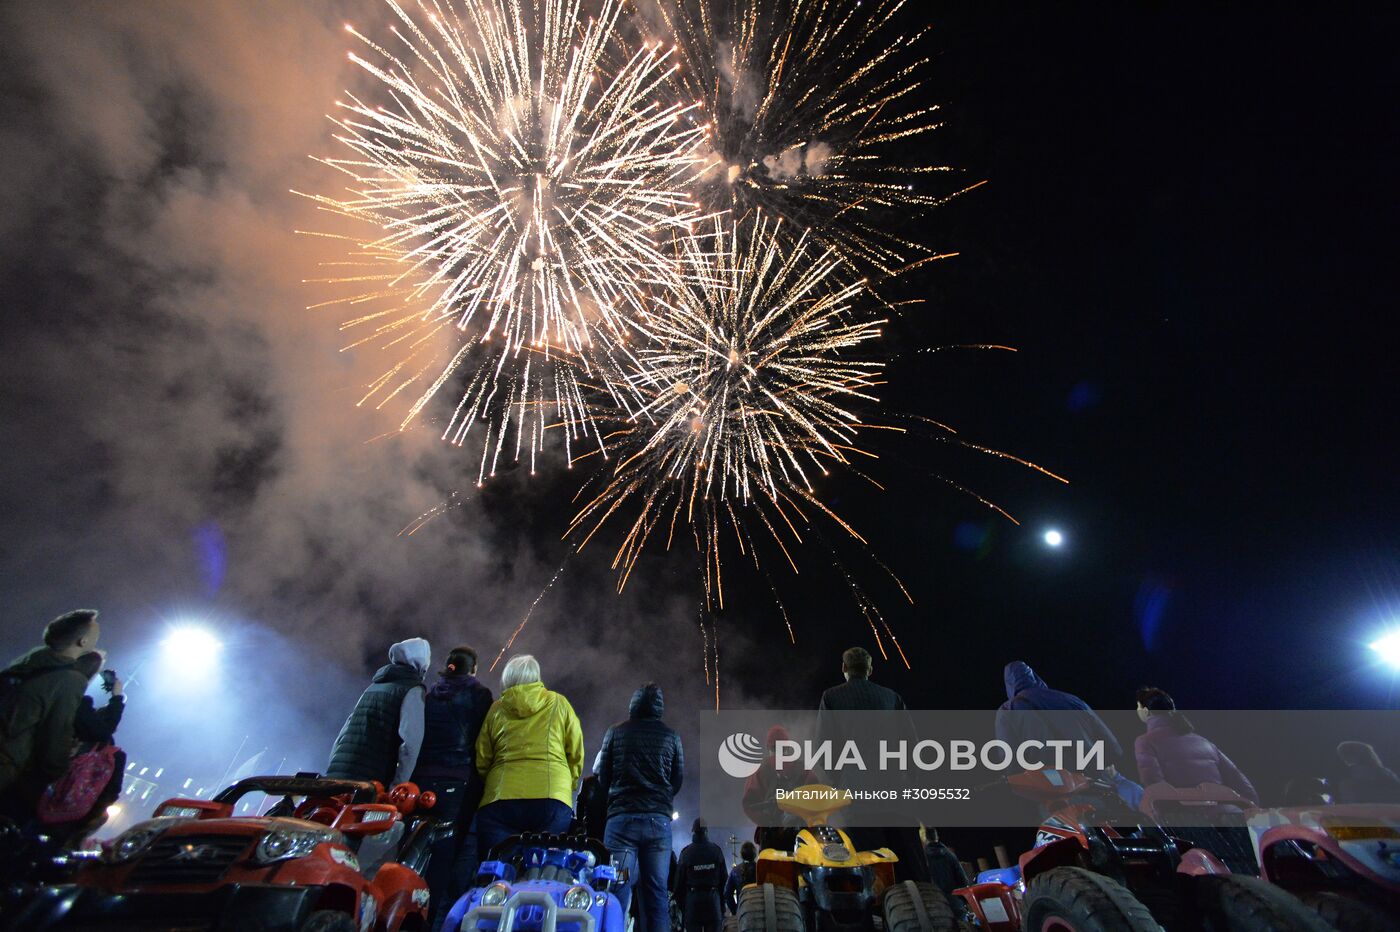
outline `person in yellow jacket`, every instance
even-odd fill
[[[578,717],[564,695],[545,688],[537,661],[531,654],[512,657],[503,670],[501,696],[490,706],[476,744],[476,766],[484,781],[484,792],[476,817],[478,844],[483,861],[493,847],[512,835],[527,832],[565,833],[571,822],[574,795],[581,775],[584,753],[582,731]]]

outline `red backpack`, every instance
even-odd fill
[[[65,775],[48,787],[40,799],[37,808],[38,819],[41,824],[54,825],[73,822],[88,816],[97,804],[116,771],[118,748],[109,743],[73,756]]]

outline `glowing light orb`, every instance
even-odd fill
[[[208,672],[217,666],[223,647],[222,642],[205,628],[187,625],[172,628],[161,643],[163,659],[184,677],[197,676]]]
[[[1064,538],[1061,532],[1057,530],[1052,529],[1046,531],[1043,536],[1043,540],[1047,546],[1054,548],[1060,547],[1064,543]]]
[[[1400,627],[1390,631],[1368,645],[1371,650],[1376,652],[1381,660],[1387,665],[1400,671]]]

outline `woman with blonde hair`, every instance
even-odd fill
[[[512,657],[503,670],[501,697],[491,705],[476,743],[476,766],[484,781],[484,792],[476,817],[479,850],[484,861],[492,848],[512,835],[528,832],[565,832],[571,823],[573,798],[583,768],[583,737],[578,717],[565,696],[544,687],[537,659],[530,655]]]

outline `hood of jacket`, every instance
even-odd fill
[[[74,658],[69,658],[46,646],[40,646],[29,651],[14,661],[8,668],[8,672],[30,674],[48,670],[73,667],[76,662]]]
[[[629,719],[661,719],[664,712],[664,698],[661,688],[653,684],[647,684],[637,689],[631,699],[629,705]]]
[[[542,682],[537,681],[510,687],[502,692],[499,702],[503,710],[509,717],[519,719],[527,718],[539,712],[547,702],[550,694]]]
[[[1048,689],[1047,685],[1034,671],[1029,665],[1022,661],[1013,661],[1004,667],[1004,683],[1008,700],[1012,699],[1020,692],[1031,688]]]
[[[391,664],[402,664],[414,667],[417,671],[420,678],[425,675],[429,668],[431,651],[429,642],[422,638],[411,638],[392,645],[389,650],[389,660]]]

